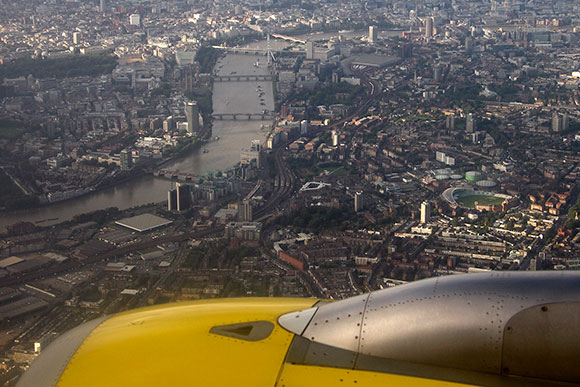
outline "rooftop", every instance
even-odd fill
[[[144,214],[136,216],[119,220],[115,222],[116,224],[130,229],[139,232],[143,232],[148,231],[171,224],[173,221],[151,214]]]
[[[0,268],[5,268],[12,265],[25,261],[23,259],[15,256],[11,256],[2,260],[0,260]]]

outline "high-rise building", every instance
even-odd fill
[[[189,184],[176,183],[176,196],[177,211],[184,211],[190,208],[192,202],[192,198]]]
[[[368,41],[371,43],[375,43],[377,40],[377,31],[375,26],[369,26],[369,30]]]
[[[177,190],[175,189],[173,189],[168,191],[168,208],[167,206],[168,211],[173,211],[177,210]]]
[[[171,131],[174,127],[174,121],[173,116],[168,116],[163,122],[163,130],[166,132]]]
[[[195,82],[194,75],[194,71],[195,71],[192,65],[188,64],[186,65],[185,65],[181,71],[182,73],[182,77],[181,84],[182,88],[185,93],[190,93],[193,91],[193,87]]]
[[[435,66],[434,68],[433,66],[433,79],[435,82],[439,82],[441,79],[441,69],[439,66]]]
[[[552,131],[555,132],[560,132],[562,128],[562,124],[560,116],[557,112],[554,112],[552,116]]]
[[[100,0],[100,12],[106,12],[107,8],[108,4],[107,6],[107,0]]]
[[[242,201],[244,202],[239,203],[238,208],[238,221],[245,222],[251,222],[253,217],[252,211],[252,207],[251,203],[247,200]]]
[[[446,129],[453,130],[451,129],[455,129],[455,122],[454,115],[451,114],[446,116]]]
[[[338,146],[339,142],[339,136],[337,131],[336,130],[332,130],[331,134],[332,144],[334,146]]]
[[[568,114],[563,114],[562,119],[562,130],[564,131],[568,130],[569,126],[569,119]]]
[[[132,155],[130,151],[126,149],[123,149],[120,153],[120,166],[122,171],[129,170],[132,166]]]
[[[300,135],[303,135],[308,134],[309,128],[309,124],[307,120],[302,120],[300,124]]]
[[[554,132],[558,132],[565,131],[568,129],[569,125],[569,119],[567,114],[560,115],[558,112],[554,112],[552,116],[552,131]]]
[[[470,53],[473,50],[474,42],[472,38],[468,36],[468,37],[465,38],[465,51],[466,53]]]
[[[427,223],[430,221],[431,209],[431,205],[429,202],[425,201],[421,203],[421,215],[420,213],[421,219],[421,223]]]
[[[472,113],[469,113],[466,120],[466,132],[468,133],[472,133],[476,131],[477,129],[477,123]]]
[[[263,162],[262,157],[262,144],[261,140],[252,140],[250,150],[243,150],[240,154],[240,161],[243,162],[249,163],[253,160],[257,161],[256,162],[256,167],[259,168],[261,167]]]
[[[314,59],[314,42],[310,40],[309,39],[306,43],[306,59]]]
[[[354,196],[354,206],[355,212],[359,212],[363,210],[364,208],[364,202],[363,193],[361,192],[356,192]]]
[[[406,59],[412,57],[413,51],[413,44],[411,43],[404,43],[406,44],[402,44],[399,48],[399,57],[403,59]]]
[[[432,17],[428,17],[425,21],[425,37],[427,38],[431,38],[434,34],[434,20]]]
[[[80,42],[80,32],[73,32],[73,44],[78,45]]]
[[[193,134],[199,132],[200,127],[199,118],[199,109],[196,101],[190,101],[185,104],[185,114],[187,119],[188,127],[188,132]]]

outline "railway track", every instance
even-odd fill
[[[277,174],[274,180],[274,190],[265,205],[254,213],[257,221],[263,220],[268,217],[270,212],[283,200],[287,198],[293,191],[295,187],[296,179],[294,175],[286,166],[283,159],[283,152],[287,144],[287,142],[277,148],[274,153],[274,161]]]

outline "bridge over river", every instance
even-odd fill
[[[275,113],[261,113],[263,114],[255,113],[215,113],[211,116],[217,120],[261,120],[259,121],[271,120],[275,118]]]
[[[250,81],[254,82],[257,81],[271,81],[275,80],[275,75],[223,75],[219,76],[219,75],[213,77],[214,82],[229,82]]]

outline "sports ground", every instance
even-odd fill
[[[467,195],[457,198],[456,202],[461,206],[469,208],[475,208],[476,204],[483,205],[498,205],[502,204],[505,199],[499,197],[488,195],[483,195],[475,194],[473,195]]]
[[[442,196],[448,203],[466,208],[476,208],[476,204],[485,206],[492,205],[501,205],[505,200],[510,198],[509,196],[501,194],[473,190],[465,187],[453,187],[445,190],[442,194]]]

